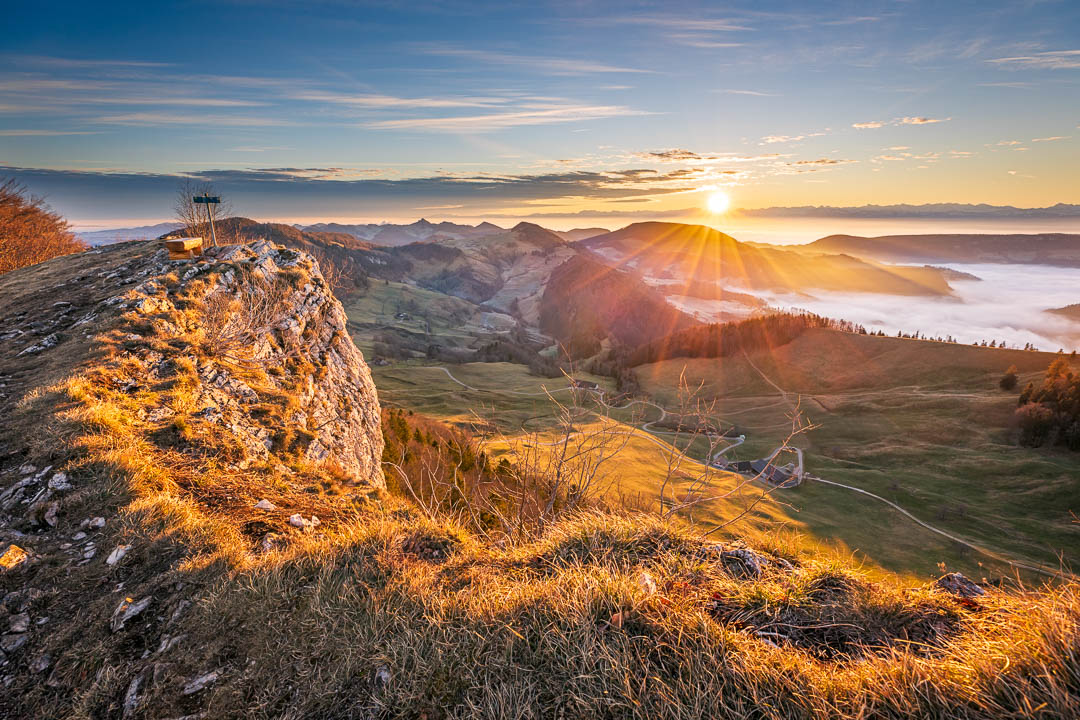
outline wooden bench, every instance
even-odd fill
[[[202,255],[203,238],[199,237],[187,237],[183,238],[175,238],[165,240],[165,245],[169,252],[169,260],[179,260],[192,259]]]

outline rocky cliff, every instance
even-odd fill
[[[139,243],[92,252],[69,263],[73,270],[63,279],[64,262],[57,262],[62,282],[50,288],[30,283],[19,292],[9,278],[11,302],[31,308],[40,299],[45,312],[19,311],[4,319],[1,330],[24,375],[33,375],[34,355],[71,359],[67,346],[80,339],[105,338],[109,327],[128,366],[117,382],[130,391],[172,374],[178,366],[195,370],[189,381],[190,421],[199,433],[231,436],[243,452],[233,463],[242,470],[260,462],[281,462],[274,451],[287,451],[308,462],[334,465],[360,483],[382,486],[378,399],[365,360],[347,335],[345,314],[310,256],[264,242],[208,250],[200,261],[169,262],[158,246]],[[176,417],[178,407],[163,404],[138,408],[139,420],[160,423]],[[267,402],[281,407],[268,410]]]

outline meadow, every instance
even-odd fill
[[[796,489],[775,491],[736,523],[724,528],[724,533],[797,533],[805,544],[849,553],[869,567],[922,577],[940,572],[940,565],[989,579],[1019,573],[1028,580],[1047,576],[1008,564],[1008,560],[1053,571],[1075,562],[1080,530],[1069,510],[1080,505],[1080,470],[1074,457],[1060,451],[1017,447],[1008,428],[1016,397],[996,385],[1004,368],[1013,363],[1021,369],[1021,384],[1040,377],[1051,356],[1044,354],[814,331],[788,345],[747,358],[672,360],[638,368],[643,387],[653,400],[667,408],[677,407],[680,376],[704,398],[716,398],[720,421],[748,438],[727,454],[734,460],[766,457],[788,438],[795,409],[812,428],[791,441],[804,450],[809,475],[863,489],[892,501],[925,522],[963,541],[959,542],[927,530],[884,503],[848,489],[809,480]],[[568,397],[565,380],[531,377],[524,366],[502,363],[450,365],[455,381],[442,369],[414,361],[372,369],[382,402],[461,424],[473,424],[477,415],[493,420],[507,434],[544,430],[554,420],[548,390],[564,402]],[[616,500],[638,507],[656,507],[667,450],[639,434],[621,451],[610,489]],[[739,514],[756,491],[744,488],[732,497],[696,509],[692,519],[703,527],[716,526]],[[660,415],[656,409],[640,406],[634,410],[604,412],[610,419],[638,427]],[[714,481],[718,494],[739,485],[738,477],[718,472]],[[689,454],[700,459],[706,445],[700,438]],[[608,388],[607,378],[588,377]]]

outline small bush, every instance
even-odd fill
[[[65,220],[46,205],[43,199],[29,194],[27,189],[13,180],[8,180],[0,184],[0,274],[22,267],[39,263],[52,258],[85,250],[86,246],[75,237]]]

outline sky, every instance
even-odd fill
[[[16,177],[82,228],[168,220],[178,185],[186,178],[213,182],[239,213],[262,220],[351,222],[490,219],[505,225],[524,218],[553,227],[621,225],[639,219],[698,220],[724,228],[748,208],[963,203],[1039,207],[1080,202],[1080,3],[1070,0],[1034,2],[618,2],[390,2],[197,1],[180,3],[23,3],[6,8],[0,62],[0,177]],[[709,215],[706,198],[719,191],[731,198],[726,216]]]

